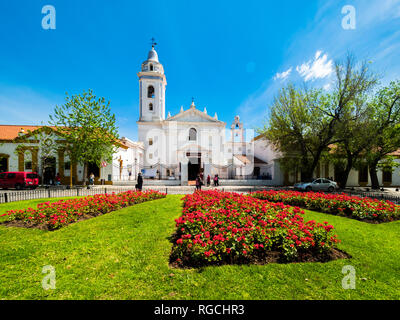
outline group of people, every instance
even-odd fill
[[[197,190],[201,190],[201,186],[204,185],[203,178],[203,174],[201,173],[197,175],[196,180],[196,188]],[[213,179],[214,185],[214,187],[219,186],[219,178],[218,174],[216,174]],[[210,187],[211,183],[211,178],[209,174],[206,179],[207,187]]]

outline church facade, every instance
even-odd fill
[[[226,129],[226,123],[218,119],[217,112],[212,116],[208,114],[207,109],[197,107],[193,99],[191,104],[185,111],[182,106],[179,113],[172,116],[169,112],[166,116],[166,89],[167,83],[163,65],[159,62],[158,55],[153,45],[146,60],[142,63],[141,70],[138,74],[139,84],[139,102],[138,138],[144,147],[144,165],[142,171],[145,178],[151,178],[175,181],[182,185],[186,185],[199,175],[205,178],[209,175],[212,179],[216,174],[221,179],[235,179],[254,178],[254,174],[271,181],[273,177],[273,167],[267,162],[254,156],[254,144],[250,136],[246,136],[249,132],[244,129],[239,117],[235,117],[230,129]],[[257,173],[254,172],[254,159],[258,162]]]

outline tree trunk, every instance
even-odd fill
[[[311,170],[301,170],[301,180],[302,182],[306,182],[312,180],[312,172],[309,171]]]
[[[348,178],[348,177],[353,166],[353,156],[348,154],[346,166],[345,170],[342,173],[339,180],[339,186],[343,189],[345,189],[347,184]]]
[[[84,164],[83,177],[82,185],[84,186],[86,185],[87,169],[88,169],[87,167],[87,163],[85,162]]]
[[[310,168],[310,163],[309,165],[308,159],[304,159],[304,157],[301,162],[301,169],[300,171],[301,177],[300,177],[302,182],[306,182],[311,180],[313,175],[314,168]]]
[[[369,167],[369,172],[371,180],[371,188],[376,190],[380,188],[377,172],[377,161],[374,161]]]

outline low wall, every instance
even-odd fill
[[[144,179],[143,184],[143,186],[180,186],[180,180],[168,180]],[[115,186],[135,186],[137,182],[135,181],[116,181],[112,183]]]
[[[274,180],[219,180],[219,185],[222,186],[276,186],[276,184]]]

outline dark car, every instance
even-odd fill
[[[6,189],[13,188],[20,190],[25,188],[36,189],[39,184],[39,177],[37,173],[31,172],[4,172],[0,174],[0,188]]]

